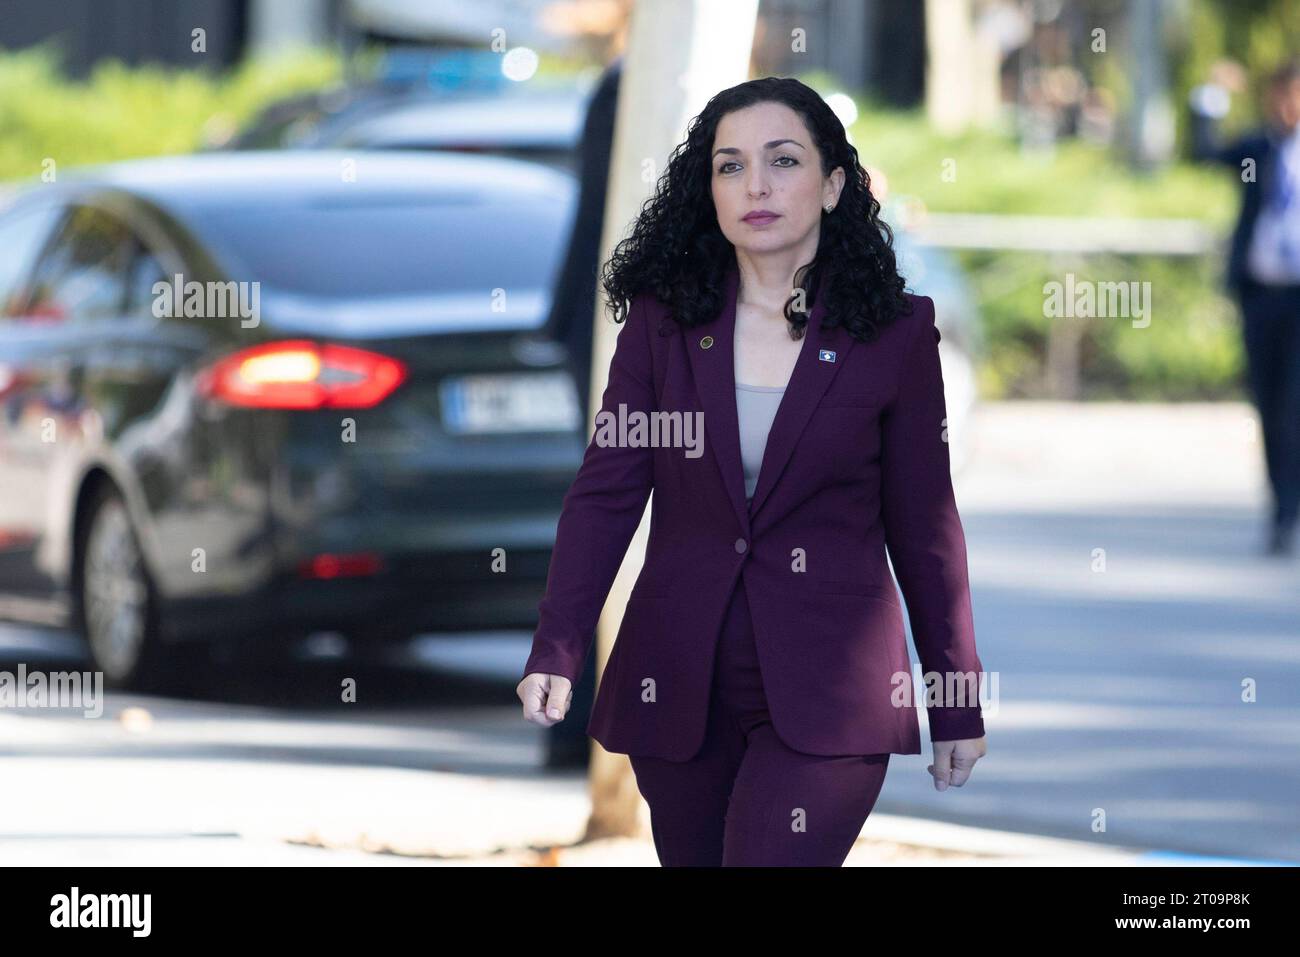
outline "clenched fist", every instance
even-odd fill
[[[562,720],[567,715],[572,699],[572,684],[566,677],[541,673],[530,673],[520,682],[516,689],[523,706],[523,715],[526,720],[549,728]]]

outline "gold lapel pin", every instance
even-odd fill
[[[707,335],[700,340],[700,348],[707,349],[711,347],[714,341],[712,336]]]

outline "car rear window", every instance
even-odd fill
[[[390,197],[368,201],[301,202],[203,210],[197,225],[201,239],[211,243],[238,281],[257,280],[273,288],[307,295],[353,297],[439,293],[499,287],[549,286],[567,242],[571,205],[562,198],[508,196],[509,203],[473,197],[435,201]]]

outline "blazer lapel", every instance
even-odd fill
[[[843,367],[855,341],[842,325],[828,331],[819,330],[819,324],[826,311],[823,285],[812,308],[805,332],[805,339],[770,429],[754,494],[749,508],[751,516],[757,513],[778,481],[790,458],[798,439],[838,370]]]
[[[748,533],[751,518],[767,498],[787,464],[797,440],[837,371],[842,367],[855,341],[842,326],[825,333],[817,328],[825,312],[824,288],[812,309],[803,344],[769,432],[752,503],[746,501],[740,448],[735,383],[734,338],[739,279],[738,267],[733,263],[725,273],[724,304],[716,320],[691,330],[686,337],[688,355],[703,411],[707,438],[741,527]],[[834,355],[821,358],[822,350],[828,350]]]
[[[743,467],[740,455],[737,407],[735,398],[734,329],[739,276],[734,262],[726,272],[723,307],[716,319],[688,331],[685,337],[687,351],[703,412],[707,442],[718,465],[725,488],[741,526],[749,534],[749,514],[745,496]]]

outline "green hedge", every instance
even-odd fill
[[[1242,355],[1236,309],[1222,289],[1223,254],[1200,257],[1150,256],[1100,256],[1072,257],[1012,251],[958,252],[980,304],[987,349],[981,365],[981,393],[987,397],[1035,397],[1044,395],[1044,363],[1051,322],[1079,322],[1043,316],[1044,285],[1073,272],[1077,280],[1151,282],[1153,319],[1147,328],[1134,328],[1125,320],[1095,319],[1087,323],[1079,355],[1083,397],[1170,400],[1243,398]],[[1202,222],[1226,240],[1240,199],[1230,170],[1181,162],[1152,175],[1137,174],[1118,161],[1109,149],[1067,140],[1048,153],[1021,152],[1009,130],[984,131],[947,139],[931,131],[921,111],[900,112],[869,103],[851,129],[862,163],[886,170],[889,197],[919,200],[929,211],[1059,216],[1188,218]],[[955,160],[956,180],[944,179],[944,160]]]
[[[17,51],[0,51],[0,180],[39,176],[47,159],[53,159],[59,168],[142,156],[191,152],[225,130],[242,126],[269,102],[298,92],[330,86],[342,78],[344,63],[336,53],[320,50],[304,50],[269,59],[252,59],[222,74],[201,67],[191,70],[155,66],[131,67],[109,60],[96,67],[85,82],[70,80],[61,75],[59,57],[52,46],[40,46]]]

